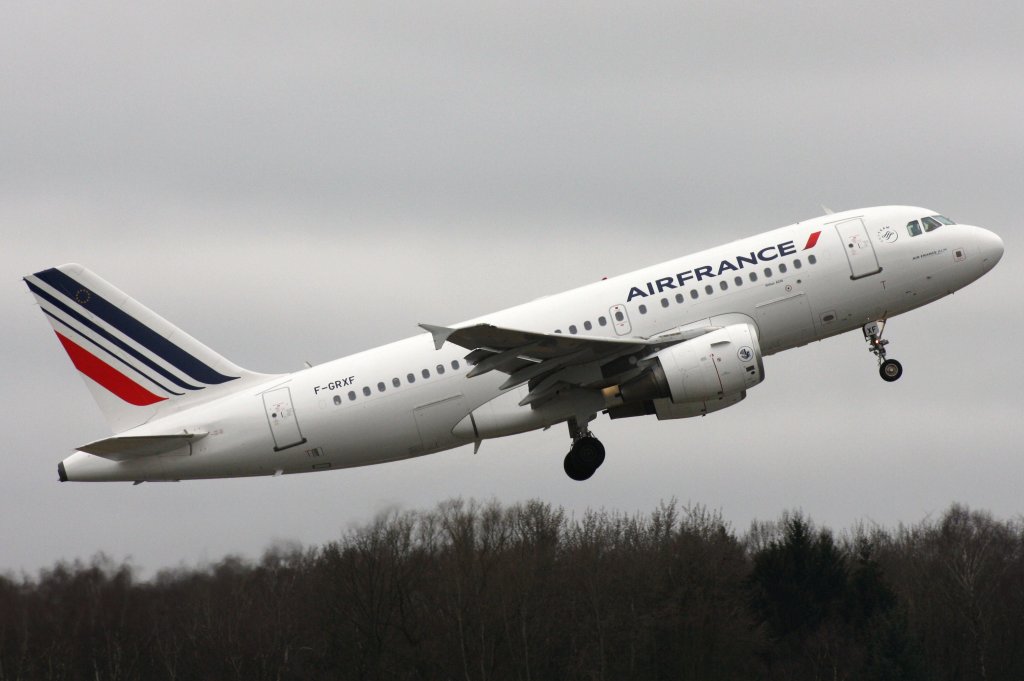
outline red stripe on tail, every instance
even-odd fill
[[[808,239],[806,244],[803,250],[807,250],[815,246],[822,231],[818,231],[811,234]]]
[[[150,392],[143,387],[58,332],[57,335],[76,368],[81,372],[126,402],[138,406],[146,406],[166,399]]]

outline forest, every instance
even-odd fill
[[[914,525],[888,528],[862,524],[835,533],[795,510],[737,533],[716,511],[665,501],[649,513],[590,511],[577,516],[539,500],[510,505],[451,499],[427,511],[390,511],[320,547],[274,545],[257,561],[231,556],[206,566],[180,567],[140,580],[130,564],[119,564],[100,554],[86,562],[60,563],[37,574],[0,576],[0,679],[430,679],[461,680],[776,679],[941,680],[1024,679],[1024,523],[957,505]]]

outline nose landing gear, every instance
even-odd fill
[[[885,346],[890,342],[881,337],[884,330],[885,320],[867,323],[863,328],[864,336],[869,345],[869,351],[877,356],[879,364],[879,371],[881,378],[887,382],[894,382],[902,376],[903,370],[902,365],[896,359],[887,359]]]
[[[574,418],[568,422],[573,444],[569,452],[564,459],[564,471],[572,480],[581,481],[589,479],[605,460],[605,449],[601,442],[586,429],[586,420],[581,427],[578,420]]]

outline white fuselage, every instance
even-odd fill
[[[950,294],[982,276],[1002,255],[1002,244],[994,234],[978,227],[950,225],[911,237],[906,223],[935,213],[914,207],[882,207],[831,215],[781,228],[501,311],[459,325],[483,322],[510,329],[591,337],[647,339],[685,327],[715,324],[715,318],[743,316],[754,324],[765,356],[856,329],[873,320],[887,319]],[[567,419],[568,413],[518,406],[518,399],[505,399],[506,427],[482,433],[468,426],[467,416],[502,398],[504,374],[492,371],[469,379],[465,348],[447,343],[438,351],[430,334],[422,334],[287,375],[154,420],[120,435],[130,436],[187,432],[207,435],[178,451],[118,462],[79,452],[63,462],[70,480],[172,480],[306,472],[374,464],[440,451],[489,437],[527,430]],[[511,389],[519,398],[525,388]]]

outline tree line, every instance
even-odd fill
[[[450,500],[429,511],[389,512],[321,547],[275,546],[254,562],[231,556],[209,566],[166,570],[147,580],[137,579],[131,567],[100,555],[88,562],[60,563],[34,577],[0,576],[0,679],[457,679],[462,681],[576,679],[917,679],[1024,679],[1024,523],[955,505],[937,518],[891,529],[861,525],[837,534],[794,511],[738,535],[715,511],[665,502],[648,515],[592,511],[578,517],[538,500],[512,505]]]

